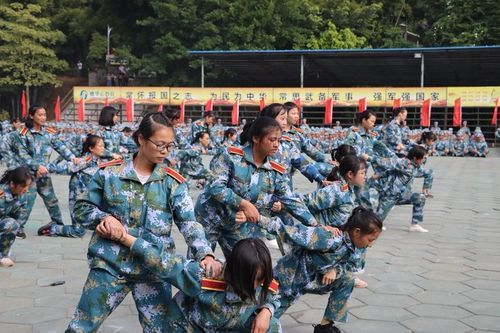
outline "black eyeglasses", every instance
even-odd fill
[[[160,144],[156,143],[150,139],[148,138],[147,140],[155,145],[155,148],[160,152],[164,152],[162,151],[166,150],[169,152],[173,151],[177,146],[175,142],[172,142],[164,144]]]

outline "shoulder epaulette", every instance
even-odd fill
[[[298,127],[294,127],[294,130],[300,133],[304,133],[304,129],[303,131],[302,129]]]
[[[182,183],[185,182],[185,178],[179,173],[175,170],[169,167],[166,167],[165,170],[168,175],[175,179],[178,183]]]
[[[92,156],[88,156],[85,158],[85,162],[87,163],[90,163],[92,159]]]
[[[58,132],[57,130],[51,127],[46,127],[45,129],[48,133],[53,134],[57,134]]]
[[[268,288],[268,290],[272,291],[274,293],[278,293],[279,287],[279,282],[274,279],[273,279],[270,284]]]
[[[352,131],[357,132],[359,131],[359,128],[355,127],[352,127]]]
[[[101,163],[98,164],[98,168],[103,168],[111,166],[119,165],[123,163],[123,160],[121,159],[113,159],[113,160]]]
[[[24,135],[28,132],[28,128],[27,127],[23,127],[20,131],[21,136],[22,135]]]
[[[226,281],[221,280],[206,278],[202,278],[201,281],[201,289],[206,290],[219,291],[223,291],[226,289],[227,285]]]
[[[345,192],[349,190],[349,185],[346,183],[342,185],[341,189],[344,193]]]
[[[230,146],[229,149],[228,148],[230,154],[234,154],[244,156],[244,151],[240,148],[234,146]]]
[[[280,174],[284,174],[286,170],[286,168],[282,165],[276,162],[272,161],[270,161],[270,166],[271,164],[272,169],[280,173]]]
[[[286,141],[290,142],[293,140],[288,136],[284,135],[283,134],[281,138]]]

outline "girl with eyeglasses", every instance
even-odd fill
[[[168,316],[166,308],[171,299],[171,285],[150,273],[141,261],[135,260],[129,248],[111,241],[122,238],[124,229],[130,234],[173,253],[175,246],[170,232],[174,221],[189,246],[194,259],[198,261],[209,277],[220,274],[221,264],[216,261],[205,237],[203,227],[195,221],[193,205],[185,180],[178,172],[162,163],[169,151],[174,145],[174,131],[168,119],[162,113],[152,112],[144,117],[134,135],[134,139],[138,147],[138,152],[131,158],[125,160],[111,161],[102,165],[88,185],[88,191],[76,202],[73,214],[77,222],[87,229],[94,230],[101,223],[109,232],[101,238],[95,231],[89,244],[88,255],[90,270],[81,298],[66,332],[94,332],[122,301],[128,293],[132,293],[139,315],[139,320],[145,332],[159,332],[165,327]]]

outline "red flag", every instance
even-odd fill
[[[184,123],[185,111],[185,100],[184,98],[181,102],[180,107],[180,112],[179,123]]]
[[[393,110],[401,108],[401,98],[396,98],[398,99],[394,99],[393,102],[393,108],[392,108]]]
[[[163,110],[163,104],[160,104],[158,107],[157,112],[162,112]]]
[[[431,101],[430,99],[426,99],[423,103],[421,109],[421,126],[425,127],[429,127],[430,126],[431,112]]]
[[[261,98],[259,105],[259,110],[262,111],[265,107],[265,102],[264,98]]]
[[[213,111],[214,102],[212,97],[211,99],[210,97],[209,101],[208,99],[205,105],[205,112]]]
[[[25,118],[27,114],[27,110],[26,95],[25,90],[23,90],[22,93],[21,100],[22,112],[22,116],[23,120]]]
[[[104,106],[109,106],[109,104],[108,97],[106,97],[104,101]]]
[[[78,121],[82,122],[84,121],[85,107],[85,102],[83,98],[81,98],[79,103],[78,106],[77,111],[77,115]]]
[[[462,121],[462,113],[461,98],[457,98],[454,102],[454,107],[453,122],[453,126],[460,126]]]
[[[56,100],[55,106],[54,108],[55,120],[56,122],[60,122],[61,118],[60,101],[60,96],[58,96]]]
[[[233,105],[232,112],[232,125],[238,125],[239,121],[239,100],[237,99]]]
[[[328,125],[331,125],[332,123],[333,105],[333,98],[328,98],[325,102],[325,106],[324,123]]]
[[[495,101],[495,105],[493,115],[491,122],[492,125],[496,125],[497,124],[497,120],[498,106],[499,98],[497,97]]]
[[[366,97],[364,97],[358,100],[358,112],[362,112],[366,110],[367,108],[367,104]]]
[[[126,118],[128,122],[132,122],[133,120],[134,109],[134,105],[133,98],[131,97],[129,97],[126,102]]]

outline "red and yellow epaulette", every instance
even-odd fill
[[[372,137],[377,137],[378,136],[377,133],[372,131],[370,134]]]
[[[298,127],[294,127],[293,129],[297,132],[302,133],[304,133],[304,129],[303,131],[302,129]]]
[[[284,174],[286,170],[286,168],[280,164],[276,162],[272,161],[270,161],[270,166],[271,164],[272,169],[280,173],[280,174]]]
[[[359,131],[359,128],[355,127],[352,127],[352,131],[357,132]]]
[[[87,156],[85,159],[85,163],[90,163],[92,160],[92,156]]]
[[[202,278],[201,281],[201,289],[206,290],[219,291],[223,291],[226,289],[227,285],[226,281],[221,280],[206,278]]]
[[[22,135],[24,135],[28,132],[28,128],[27,127],[23,127],[20,131],[21,136]]]
[[[270,284],[268,288],[268,290],[272,291],[274,293],[278,293],[279,287],[279,282],[274,279],[273,279]]]
[[[230,146],[229,149],[228,148],[230,154],[234,154],[242,156],[244,156],[244,151],[240,148],[234,146]]]
[[[346,183],[342,185],[341,189],[344,193],[345,192],[349,190],[349,185]]]
[[[290,142],[293,140],[288,136],[284,135],[283,134],[281,138],[286,141]]]
[[[179,173],[175,170],[169,167],[166,167],[165,170],[168,175],[175,179],[178,183],[182,183],[185,182],[185,178]]]
[[[46,127],[45,129],[48,133],[53,134],[57,134],[58,132],[57,130],[51,127]]]
[[[103,168],[111,166],[119,165],[123,163],[123,160],[121,159],[114,159],[109,161],[101,163],[98,164],[98,168]]]

